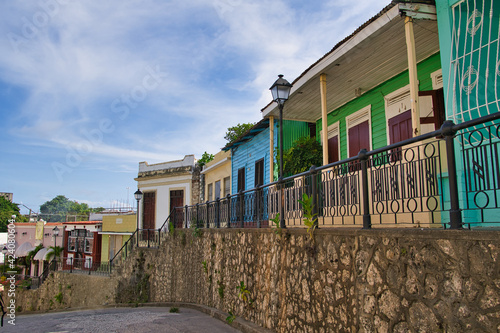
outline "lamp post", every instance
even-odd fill
[[[5,275],[5,266],[6,262],[5,264],[6,255],[8,251],[7,247],[5,245],[2,250],[3,256],[4,254],[3,267],[3,275]]]
[[[56,225],[52,230],[53,231],[54,243],[54,248],[58,247],[57,246],[57,237],[59,234],[59,229]]]
[[[280,157],[279,172],[279,181],[281,192],[280,222],[280,228],[286,228],[284,216],[284,203],[283,180],[283,115],[283,109],[284,103],[288,100],[292,86],[287,80],[282,77],[284,76],[280,74],[279,77],[270,88],[272,95],[274,101],[278,103],[279,109],[279,125],[280,129],[279,148]]]
[[[134,196],[137,202],[137,230],[139,230],[139,203],[143,196],[143,192],[139,191],[141,190],[139,188],[134,194]]]

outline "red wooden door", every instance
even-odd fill
[[[170,191],[170,208],[171,212],[175,208],[175,212],[173,217],[172,217],[174,222],[173,222],[176,228],[182,228],[183,224],[183,210],[182,206],[184,205],[184,194],[183,190],[172,190],[174,191]]]
[[[338,135],[336,135],[331,138],[328,139],[328,163],[331,163],[339,161],[339,152],[338,145],[339,147]]]
[[[143,202],[143,229],[154,229],[155,227],[155,192],[146,192],[144,193]]]
[[[388,120],[389,134],[390,144],[396,143],[405,140],[412,138],[412,125],[411,110],[408,110]],[[401,160],[402,156],[401,148],[391,150],[390,161],[395,162]]]
[[[370,136],[369,128],[369,124],[368,120],[359,124],[350,128],[348,132],[349,140],[349,157],[357,156],[360,150],[363,149],[370,150],[370,143],[369,134]],[[351,172],[355,171],[360,169],[360,164],[353,162],[349,167]]]

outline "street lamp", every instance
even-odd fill
[[[52,230],[53,231],[54,243],[54,247],[57,247],[57,237],[59,234],[59,229],[56,225]]]
[[[4,254],[3,267],[3,275],[5,275],[5,266],[6,262],[5,264],[6,255],[8,251],[7,247],[5,245],[2,250],[3,256]]]
[[[141,190],[139,188],[134,194],[134,196],[137,202],[137,230],[139,230],[139,203],[143,196],[143,192],[139,191]]]
[[[283,109],[284,103],[288,100],[292,86],[287,80],[282,77],[284,76],[280,74],[279,77],[270,88],[273,97],[273,101],[277,102],[279,107],[279,121],[280,133],[279,151],[280,155],[279,174],[279,180],[281,191],[280,228],[286,228],[284,217],[284,207],[283,178]]]

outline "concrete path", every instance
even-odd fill
[[[225,323],[206,314],[190,308],[180,308],[178,313],[169,313],[169,307],[141,307],[137,308],[122,307],[118,308],[109,308],[93,310],[86,310],[52,313],[22,315],[16,316],[15,326],[8,324],[8,317],[4,317],[4,327],[0,328],[0,332],[55,333],[77,333],[81,332],[90,333],[141,333],[150,332],[159,333],[163,332],[174,333],[182,332],[225,333],[242,332],[231,327]]]

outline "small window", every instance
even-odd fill
[[[242,168],[238,169],[238,177],[237,190],[238,192],[246,190],[245,189],[245,168]]]
[[[218,199],[220,198],[221,188],[221,182],[220,180],[215,182],[215,186],[214,199]]]
[[[213,184],[208,184],[207,187],[207,201],[212,201],[213,195]]]
[[[225,196],[230,195],[230,188],[231,186],[230,181],[230,177],[226,177],[225,179],[224,177],[224,197],[227,197]]]
[[[72,252],[76,251],[76,237],[69,237],[68,244],[68,251]]]
[[[255,175],[254,186],[256,187],[264,184],[264,159],[261,159],[255,162]]]
[[[85,253],[92,253],[93,243],[93,239],[91,238],[87,238],[89,239],[85,239],[85,250],[84,248]]]

